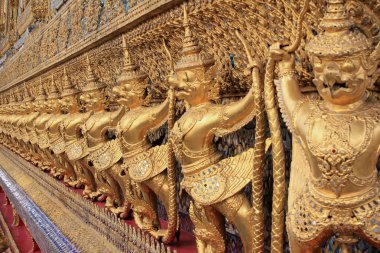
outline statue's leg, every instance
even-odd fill
[[[106,196],[106,207],[111,208],[115,207],[119,207],[122,203],[121,194],[121,189],[117,181],[110,174],[111,168],[100,172],[95,173],[97,174],[96,178],[98,187],[104,189],[104,193]]]
[[[225,252],[225,218],[211,206],[202,206],[196,203],[191,202],[189,210],[189,213],[191,220],[195,226],[194,233],[196,240],[197,248],[199,253],[221,253]]]
[[[212,205],[220,212],[235,226],[238,231],[243,243],[245,252],[249,252],[253,247],[252,242],[253,244],[253,235],[252,212],[252,206],[248,199],[244,193],[240,192],[226,199],[219,203]]]
[[[76,164],[76,170],[78,173],[79,178],[80,178],[84,185],[84,196],[87,197],[92,198],[93,193],[96,191],[95,179],[88,165],[86,157],[81,159],[75,162]]]
[[[77,178],[75,172],[74,168],[71,163],[66,160],[65,157],[65,153],[60,153],[62,154],[57,154],[56,156],[62,166],[63,172],[63,182],[72,187],[75,187],[77,182],[76,181]]]
[[[157,197],[151,189],[144,184],[142,183],[138,183],[139,187],[141,190],[143,197],[143,199],[150,209],[150,212],[154,212],[155,214],[156,219],[153,220],[149,218],[146,216],[143,217],[143,220],[144,226],[150,227],[152,226],[155,228],[159,228],[160,226],[159,219],[158,221],[157,214]]]

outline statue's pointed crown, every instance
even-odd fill
[[[29,88],[25,83],[24,86],[24,98],[23,102],[29,102],[33,100],[33,98],[30,92]]]
[[[54,75],[52,74],[51,78],[49,94],[48,95],[48,99],[56,99],[60,98],[60,91],[59,91],[54,79]]]
[[[320,24],[322,32],[313,38],[306,46],[307,53],[311,56],[322,56],[328,57],[345,56],[350,55],[364,51],[369,50],[371,45],[369,41],[364,34],[357,29],[353,29],[353,23],[349,18],[346,12],[345,0],[327,0],[327,7],[326,12]]]
[[[177,63],[174,70],[180,70],[193,69],[202,67],[206,68],[214,64],[215,60],[211,55],[206,55],[201,53],[202,49],[198,42],[194,37],[190,27],[186,5],[184,7],[184,13],[183,24],[185,31],[185,35],[183,41],[182,57]]]
[[[98,79],[95,75],[92,69],[90,62],[89,56],[87,54],[87,63],[86,80],[86,84],[82,89],[83,92],[88,92],[101,89],[106,87],[106,85],[98,81]]]
[[[38,87],[37,96],[35,98],[36,101],[45,100],[46,100],[48,96],[47,95],[42,83],[42,79],[40,77],[40,85]]]
[[[146,77],[147,79],[147,75],[141,71],[138,65],[134,64],[131,58],[127,45],[126,39],[123,35],[122,39],[123,39],[122,45],[124,52],[124,64],[121,75],[120,76],[117,80],[118,84],[134,81],[142,82]]]
[[[63,88],[61,93],[61,97],[64,97],[79,93],[79,91],[72,82],[71,82],[67,73],[66,67],[64,67],[63,80]]]
[[[16,88],[16,101],[18,102],[22,102],[23,101],[23,97],[22,90],[20,88]]]

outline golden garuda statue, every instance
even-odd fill
[[[193,201],[190,206],[190,217],[195,226],[194,234],[197,242],[198,252],[225,252],[224,236],[225,232],[225,217],[235,226],[243,242],[245,252],[250,252],[254,246],[253,212],[252,205],[242,189],[253,180],[253,169],[254,149],[250,149],[235,157],[223,159],[221,152],[217,150],[213,142],[215,136],[222,136],[240,129],[255,117],[255,93],[262,84],[259,61],[251,59],[249,68],[252,73],[252,87],[244,98],[239,101],[224,105],[214,103],[215,93],[218,89],[215,85],[216,69],[214,60],[212,56],[203,52],[201,47],[195,39],[191,30],[185,6],[184,13],[184,21],[185,35],[183,41],[182,57],[175,66],[175,74],[169,77],[169,83],[174,90],[176,98],[185,101],[187,105],[187,109],[180,119],[176,121],[170,135],[169,141],[173,143],[174,148],[177,158],[181,164],[181,170],[184,176],[180,186],[192,197]],[[261,158],[265,149],[261,148],[261,154]]]
[[[284,118],[293,135],[293,150],[291,182],[289,190],[289,202],[287,220],[287,227],[292,252],[319,252],[321,245],[334,234],[342,245],[343,252],[350,252],[349,246],[357,242],[359,237],[380,248],[380,184],[376,166],[380,150],[380,102],[371,99],[369,90],[379,78],[380,44],[373,48],[372,39],[355,27],[353,22],[349,19],[344,0],[328,0],[325,14],[320,23],[321,32],[309,41],[306,46],[306,52],[313,69],[313,81],[321,98],[320,100],[307,99],[300,91],[299,80],[295,71],[295,54],[287,47],[283,48],[279,43],[272,45],[270,50],[272,59],[278,61],[280,82],[278,95]]]
[[[157,106],[146,106],[150,97],[147,90],[148,86],[148,76],[140,70],[138,66],[133,63],[130,56],[125,38],[123,36],[124,62],[124,66],[121,75],[118,79],[118,84],[113,90],[117,97],[118,103],[127,107],[129,110],[120,121],[116,129],[117,139],[120,140],[123,156],[123,163],[112,167],[110,173],[120,181],[124,190],[124,194],[126,201],[130,203],[134,212],[134,220],[139,227],[147,231],[156,238],[161,238],[164,243],[170,243],[174,238],[178,228],[177,223],[178,216],[176,182],[174,168],[174,161],[169,162],[171,152],[169,152],[167,144],[160,145],[153,147],[148,138],[148,133],[156,130],[162,126],[168,119],[169,107],[169,100],[168,98]],[[167,229],[161,229],[157,212],[157,197],[163,202],[168,215],[168,225]],[[135,189],[130,189],[133,184]]]
[[[65,153],[66,143],[73,134],[75,136],[75,124],[71,125],[71,123],[78,117],[76,117],[79,112],[79,96],[78,98],[79,90],[70,82],[66,68],[63,69],[63,81],[62,90],[60,95],[59,106],[61,114],[56,116],[49,127],[49,139],[50,146],[49,148],[54,155],[58,170],[56,175],[63,178],[63,182],[68,185],[74,187],[80,187],[81,183],[79,182],[73,165],[70,161]],[[70,132],[71,129],[74,133]]]
[[[82,89],[82,93],[80,96],[80,101],[86,113],[79,113],[76,121],[69,123],[68,127],[72,129],[73,139],[66,147],[66,153],[69,160],[74,161],[75,170],[79,179],[85,185],[84,196],[94,199],[98,198],[102,199],[104,189],[98,188],[95,179],[97,175],[94,164],[101,164],[101,166],[107,166],[111,162],[105,157],[97,156],[106,148],[108,148],[111,141],[108,137],[108,130],[116,125],[124,113],[123,107],[117,111],[111,112],[106,111],[105,104],[106,95],[105,92],[106,85],[98,81],[92,69],[89,57],[87,54],[87,77],[86,84]],[[121,154],[113,154],[114,155],[111,159],[120,160]],[[107,206],[112,206],[113,199],[107,198]]]

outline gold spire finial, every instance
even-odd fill
[[[40,76],[40,85],[38,87],[37,95],[35,99],[36,101],[39,100],[37,101],[41,100],[45,100],[47,99],[47,95],[42,82],[42,78]]]
[[[146,74],[141,71],[140,72],[139,66],[133,63],[127,44],[125,36],[123,34],[123,42],[122,46],[124,51],[124,64],[122,72],[120,76],[117,80],[118,85],[124,84],[128,82],[130,82],[134,80],[138,83],[145,87],[148,84],[144,84],[143,81],[147,76]]]
[[[49,92],[48,99],[56,99],[60,97],[60,93],[54,79],[54,74],[52,74],[51,77],[50,89]]]
[[[79,91],[80,90],[76,89],[75,85],[71,82],[67,73],[66,67],[64,67],[63,80],[63,85],[61,95],[61,97],[63,97],[79,93]]]
[[[335,32],[349,29],[353,24],[348,18],[345,7],[345,0],[327,0],[327,5],[326,12],[323,19],[322,20],[320,26],[323,30],[333,32]]]
[[[94,73],[91,66],[89,55],[87,54],[86,58],[87,60],[86,65],[87,63],[87,70],[86,77],[87,81],[85,86],[81,89],[83,90],[81,91],[88,92],[101,89],[106,87],[106,85],[100,82],[99,82]]]
[[[185,35],[183,41],[182,57],[177,63],[174,70],[182,70],[200,68],[205,68],[209,67],[214,64],[215,61],[211,55],[206,55],[201,53],[202,49],[199,45],[198,41],[194,37],[192,32],[190,28],[190,24],[186,5],[184,5],[184,17],[183,24],[185,31]]]

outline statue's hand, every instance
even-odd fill
[[[281,70],[290,69],[294,69],[295,59],[294,53],[288,53],[286,50],[282,49],[285,45],[278,42],[270,46],[270,55],[273,60],[278,61],[280,71]]]

